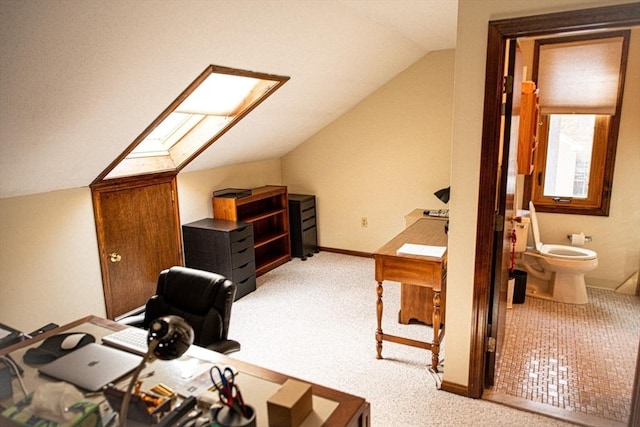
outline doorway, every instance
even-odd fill
[[[175,173],[170,175],[120,180],[92,186],[92,192],[107,318],[113,319],[143,305],[155,293],[158,276],[162,270],[177,265],[183,265],[180,226]]]
[[[501,254],[502,246],[495,244],[494,227],[497,219],[501,214],[504,222],[504,200],[500,199],[497,187],[496,176],[499,171],[500,159],[503,154],[500,135],[501,119],[502,93],[507,41],[520,37],[556,34],[569,31],[593,30],[640,25],[637,5],[628,4],[615,6],[490,22],[488,43],[482,152],[481,157],[480,182],[486,183],[480,190],[478,210],[478,226],[474,288],[474,307],[469,380],[469,395],[480,398],[483,394],[488,357],[486,342],[490,329],[488,321],[497,314],[489,312],[493,309],[499,309],[499,301],[492,299],[501,296],[500,292],[493,292],[499,286],[501,277],[492,274],[492,266]],[[637,413],[632,406],[632,414]],[[485,256],[492,260],[490,264]],[[502,277],[507,273],[502,270]],[[500,207],[497,213],[495,207]]]

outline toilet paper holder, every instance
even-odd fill
[[[585,242],[591,242],[593,240],[592,236],[586,236],[585,234],[584,238]],[[568,234],[567,237],[567,239],[571,242],[573,239],[573,234]]]

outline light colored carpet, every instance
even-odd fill
[[[451,426],[565,426],[570,424],[483,400],[467,398],[436,389],[437,379],[429,370],[431,355],[429,351],[388,342],[383,343],[383,360],[376,359],[375,340],[376,318],[376,288],[373,259],[321,252],[304,261],[296,259],[258,278],[258,289],[234,303],[229,337],[241,342],[243,349],[232,357],[296,377],[363,397],[371,404],[371,419],[373,427],[418,426],[436,425]],[[388,333],[429,340],[432,335],[431,328],[421,325],[400,325],[397,321],[399,306],[399,284],[385,282],[383,330]]]

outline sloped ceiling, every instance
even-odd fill
[[[455,47],[457,0],[324,0],[242,1],[193,0],[173,1],[91,0],[75,1],[3,0],[0,4],[0,198],[87,186],[210,64],[289,76],[291,80],[184,170],[197,170],[264,159],[278,158],[313,135],[427,53]]]

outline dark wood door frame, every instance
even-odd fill
[[[468,397],[481,398],[484,390],[484,378],[486,358],[486,339],[488,335],[489,309],[491,300],[492,259],[494,259],[495,197],[497,188],[496,177],[499,165],[500,137],[500,120],[505,60],[505,52],[507,40],[528,36],[536,36],[574,31],[606,29],[640,25],[640,4],[633,3],[620,5],[495,21],[489,22],[486,71],[485,98],[481,157],[479,199],[477,219],[477,233],[475,271],[472,307],[472,320],[470,361],[467,393]]]

